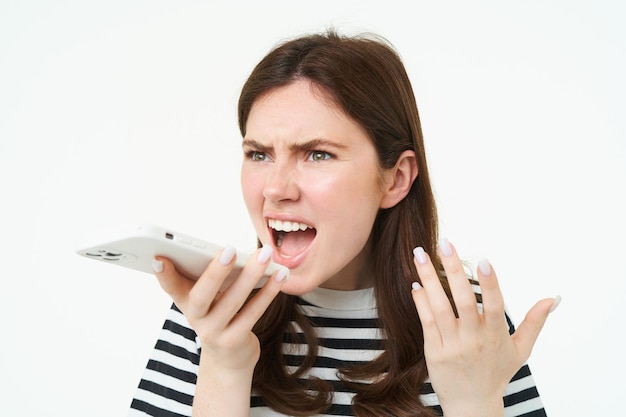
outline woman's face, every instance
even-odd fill
[[[274,247],[273,261],[291,269],[290,279],[283,287],[284,293],[303,294],[319,286],[335,289],[348,290],[372,286],[370,245],[368,241],[383,195],[384,172],[380,167],[375,149],[364,130],[337,107],[313,89],[309,81],[301,80],[272,91],[259,98],[253,105],[248,118],[243,146],[244,158],[241,177],[244,200],[261,243]]]

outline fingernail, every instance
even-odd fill
[[[257,259],[259,263],[266,263],[272,255],[273,249],[272,247],[268,245],[269,246],[263,246],[259,254]]]
[[[483,276],[487,277],[491,275],[492,269],[490,264],[487,259],[484,259],[478,262],[478,268],[480,272]]]
[[[285,268],[279,268],[277,274],[276,272],[275,278],[276,282],[288,281],[289,275],[289,269]]]
[[[561,302],[562,299],[560,295],[558,295],[554,298],[553,303],[549,311],[549,313],[550,313],[554,312]]]
[[[232,261],[236,253],[236,250],[231,246],[226,246],[223,250],[219,258],[219,261],[220,265],[225,266],[229,265]]]
[[[442,254],[447,257],[447,256],[451,256],[453,252],[452,247],[449,242],[447,238],[443,238],[439,240],[439,247]]]
[[[412,289],[415,290],[419,290],[423,287],[417,282],[413,282],[412,285]]]
[[[414,256],[418,264],[422,265],[426,263],[427,261],[426,255],[424,249],[421,247],[416,247],[413,251]]]
[[[163,262],[159,260],[155,259],[153,259],[152,262],[152,268],[154,272],[159,273],[163,271]]]

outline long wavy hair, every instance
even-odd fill
[[[374,287],[380,327],[385,337],[384,352],[375,360],[340,371],[342,379],[357,391],[353,401],[353,412],[358,416],[378,417],[383,416],[431,416],[431,411],[419,401],[419,393],[428,375],[423,352],[423,331],[410,293],[411,283],[418,279],[413,262],[412,249],[421,245],[435,260],[438,224],[435,200],[430,183],[418,110],[411,84],[399,55],[385,39],[372,35],[345,36],[331,30],[324,33],[304,36],[282,43],[267,54],[254,69],[243,87],[238,103],[238,117],[241,134],[245,137],[247,120],[254,101],[271,90],[302,79],[309,80],[347,114],[364,128],[376,149],[382,168],[392,168],[404,150],[415,150],[419,174],[407,196],[395,206],[378,212],[372,232],[375,283]],[[332,387],[320,379],[311,379],[304,383],[299,379],[314,363],[316,356],[316,335],[312,325],[297,309],[294,296],[280,293],[253,329],[260,340],[263,349],[253,377],[253,386],[271,408],[288,415],[305,416],[323,412],[331,405]],[[285,331],[294,332],[292,321],[299,325],[309,346],[308,355],[295,373],[288,372],[282,353],[282,342]],[[375,381],[369,384],[353,383],[360,380]],[[447,284],[442,276],[442,282],[447,291]]]

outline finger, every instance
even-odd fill
[[[544,299],[540,301],[531,308],[523,321],[515,332],[512,337],[523,362],[529,358],[533,347],[544,325],[549,314],[557,307],[560,302],[560,297]]]
[[[245,305],[239,312],[231,323],[232,328],[236,331],[250,331],[263,314],[280,291],[284,283],[288,281],[289,270],[284,267],[276,271],[259,290]]]
[[[220,317],[228,323],[232,318],[242,307],[257,283],[264,274],[270,261],[273,250],[271,246],[266,246],[256,251],[254,255],[250,257],[239,275],[228,288],[216,304],[216,309],[220,310],[216,316]]]
[[[191,318],[205,316],[218,296],[220,288],[233,269],[236,258],[236,250],[230,246],[226,246],[218,254],[215,259],[212,260],[191,289],[188,294],[188,299],[185,313]]]
[[[412,297],[417,310],[424,334],[424,343],[436,347],[442,346],[442,339],[435,318],[431,309],[427,295],[422,286],[417,282],[412,283]]]
[[[478,279],[481,289],[483,308],[483,314],[487,328],[494,331],[499,331],[507,327],[504,309],[504,301],[495,271],[491,265],[487,260],[481,260],[478,264]]]
[[[450,302],[447,295],[442,287],[441,282],[435,268],[432,263],[429,256],[424,252],[423,248],[419,247],[414,249],[414,263],[417,269],[418,274],[434,320],[442,337],[444,338],[451,337],[456,334],[457,326],[456,318]]]
[[[472,331],[479,325],[480,320],[476,297],[470,283],[466,272],[454,246],[446,239],[440,239],[439,246],[440,258],[445,271],[446,275],[458,314],[463,323],[464,329]]]

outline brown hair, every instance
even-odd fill
[[[269,52],[253,70],[240,95],[238,112],[240,133],[245,136],[247,118],[255,100],[269,91],[301,79],[309,80],[366,130],[376,149],[382,168],[392,168],[404,150],[415,150],[419,174],[407,196],[395,206],[378,212],[372,233],[376,300],[380,326],[385,336],[384,353],[374,360],[359,366],[340,370],[345,381],[374,380],[372,384],[352,384],[357,391],[353,403],[353,411],[358,416],[428,416],[432,413],[420,402],[419,394],[427,375],[423,349],[422,328],[410,293],[411,283],[417,279],[412,253],[414,246],[422,246],[435,260],[438,225],[435,202],[429,179],[419,116],[412,88],[401,59],[390,44],[380,37],[364,35],[349,37],[331,32],[309,35],[286,42]],[[269,406],[284,414],[302,416],[323,412],[330,404],[332,388],[323,381],[314,379],[305,385],[297,379],[314,363],[316,355],[316,337],[313,327],[296,308],[295,297],[280,293],[254,328],[263,348],[254,374],[253,385]],[[295,321],[304,332],[309,348],[308,355],[295,374],[288,373],[282,354],[282,341],[285,330],[292,331],[290,321]]]

